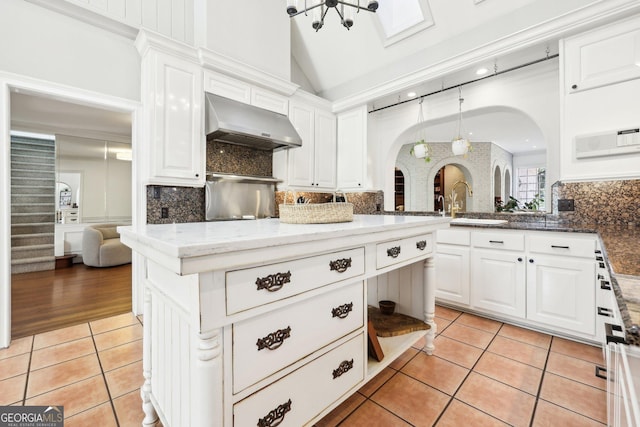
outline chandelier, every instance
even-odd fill
[[[324,26],[324,19],[328,11],[333,8],[339,16],[342,24],[348,30],[354,25],[353,14],[354,10],[358,13],[362,10],[375,13],[378,8],[378,1],[374,0],[362,0],[363,5],[366,3],[366,7],[361,5],[361,0],[340,1],[341,0],[304,0],[304,9],[298,10],[297,4],[303,0],[287,0],[287,12],[290,17],[293,17],[303,13],[307,15],[307,11],[314,10],[313,16],[312,27],[317,31]]]
[[[468,139],[462,136],[464,132],[462,122],[462,103],[465,101],[461,94],[461,90],[459,87],[459,112],[457,124],[457,134],[452,141],[452,150],[454,155],[466,155],[472,148],[472,147]]]

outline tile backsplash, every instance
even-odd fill
[[[246,147],[214,141],[208,141],[206,152],[206,168],[207,172],[214,172],[241,175],[247,175],[272,177],[272,151],[258,150]]]
[[[552,187],[553,197],[553,213],[557,214],[559,222],[568,222],[578,224],[592,224],[638,226],[640,221],[640,180],[617,180],[613,181],[603,181],[555,183]],[[558,211],[558,199],[574,199],[574,211]]]
[[[147,224],[167,224],[176,223],[199,222],[205,221],[205,193],[204,188],[180,187],[156,186],[147,186]],[[162,208],[166,208],[166,218],[162,218]]]

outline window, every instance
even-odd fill
[[[433,20],[430,8],[427,0],[402,0],[385,2],[384,8],[380,7],[376,13],[379,32],[383,41],[385,47],[390,45],[433,25]]]
[[[532,201],[538,194],[544,201],[545,197],[545,168],[519,168],[516,170],[517,182],[517,194],[516,198],[523,204]],[[539,209],[543,210],[545,207],[545,203],[543,201]]]

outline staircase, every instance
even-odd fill
[[[55,221],[55,141],[12,136],[11,141],[11,274],[48,270],[55,269],[54,243]]]

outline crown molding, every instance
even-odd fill
[[[253,85],[259,86],[284,95],[290,96],[297,91],[300,86],[290,81],[267,73],[254,67],[208,49],[202,48],[198,48],[198,56],[201,64],[204,68],[221,73],[233,78],[242,80]]]
[[[44,8],[67,16],[96,27],[101,28],[110,32],[127,38],[133,40],[136,36],[138,32],[138,28],[125,24],[121,22],[72,3],[65,0],[24,0],[28,2]]]
[[[332,102],[324,98],[320,97],[316,95],[300,89],[292,96],[291,101],[299,101],[305,104],[332,111]]]
[[[140,29],[134,43],[141,57],[144,57],[151,49],[163,52],[188,61],[198,62],[198,50],[192,46],[153,31],[145,29]]]
[[[546,40],[551,40],[575,34],[622,17],[628,17],[632,14],[640,11],[640,0],[608,0],[595,3],[557,17],[476,48],[454,56],[425,68],[379,85],[371,89],[334,101],[332,111],[336,113],[367,103],[375,99],[390,95],[430,80],[436,79],[469,67],[489,57],[494,57],[511,53],[540,43]]]

